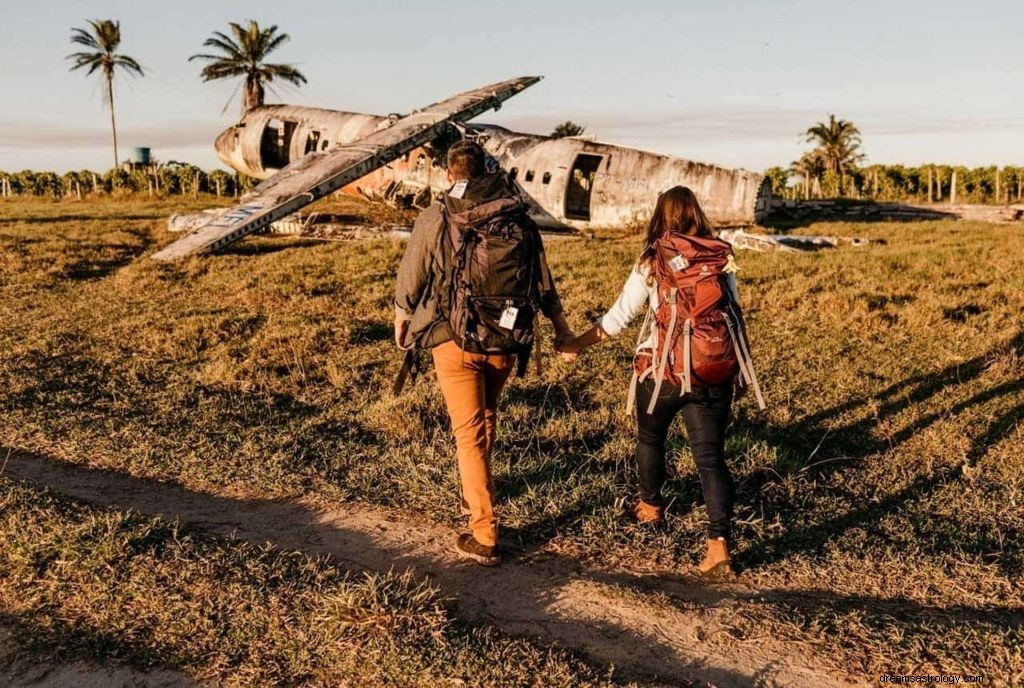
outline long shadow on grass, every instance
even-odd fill
[[[972,408],[1024,390],[1024,381],[1018,379],[985,389],[939,412],[927,413],[891,435],[879,438],[875,432],[877,419],[889,417],[930,400],[948,389],[969,383],[981,376],[995,358],[1024,353],[1024,330],[1009,340],[962,364],[952,365],[939,372],[912,376],[869,397],[850,400],[787,425],[767,426],[741,415],[738,429],[783,450],[785,462],[747,482],[743,490],[748,497],[772,477],[801,475],[809,481],[814,478],[827,479],[871,455],[894,450],[944,417],[960,414]],[[846,497],[862,504],[839,515],[815,522],[801,519],[804,524],[757,543],[742,551],[738,558],[741,564],[758,565],[777,562],[797,552],[819,551],[830,540],[853,528],[871,527],[890,514],[903,513],[935,491],[957,482],[970,489],[965,480],[970,467],[1024,418],[1024,403],[1003,411],[975,433],[966,457],[967,468],[944,466],[887,495],[866,500],[856,489]],[[983,532],[978,524],[963,524],[956,540],[920,537],[915,543],[931,554],[946,555],[951,548],[991,558],[994,551],[1005,550],[995,561],[1008,575],[1024,567],[1019,539],[1005,547],[993,535]],[[836,427],[827,421],[858,410],[862,418]],[[1019,529],[1004,528],[1003,536],[1020,534]],[[929,518],[919,525],[927,535]]]
[[[8,215],[0,218],[0,224],[14,224],[18,223],[33,224],[51,224],[65,222],[82,222],[103,220],[108,222],[110,218],[100,214],[80,214],[66,213],[65,214],[38,216],[30,216]],[[157,213],[149,214],[118,214],[116,220],[121,221],[144,221],[160,219],[163,214]]]
[[[825,208],[818,210],[808,210],[801,214],[798,208],[791,209],[779,208],[772,211],[764,222],[764,226],[783,231],[806,226],[823,221],[842,222],[857,224],[887,222],[919,222],[946,219],[958,219],[955,213],[934,208],[922,207],[896,202],[881,202],[846,199],[833,200],[834,206],[839,210],[846,208],[863,208],[862,215],[849,215]]]
[[[436,542],[437,529],[396,523],[385,520],[383,514],[349,506],[335,514],[327,514],[298,503],[263,500],[247,501],[194,492],[172,484],[133,478],[122,474],[73,466],[39,455],[12,453],[0,446],[0,456],[9,454],[3,470],[6,476],[51,489],[98,506],[109,506],[180,521],[219,535],[232,535],[261,545],[268,542],[282,548],[330,555],[352,569],[380,571],[410,569],[427,576],[453,599],[461,618],[493,625],[507,633],[526,636],[580,650],[602,664],[613,664],[635,675],[654,676],[674,681],[699,680],[723,686],[759,686],[762,678],[776,674],[773,662],[762,658],[763,666],[751,667],[752,674],[734,671],[733,655],[709,656],[708,648],[693,650],[675,628],[674,642],[667,641],[664,629],[649,627],[641,618],[628,625],[602,605],[562,606],[567,590],[580,579],[580,564],[570,559],[550,557],[523,563],[514,560],[497,569],[457,563]],[[115,651],[136,657],[140,650],[122,644]],[[103,645],[113,641],[105,635],[95,641]]]
[[[411,569],[429,576],[455,603],[462,618],[492,624],[509,633],[526,635],[584,650],[592,659],[624,668],[633,675],[655,675],[677,681],[697,678],[722,686],[772,685],[777,666],[769,659],[750,674],[730,670],[728,650],[716,658],[707,658],[708,647],[689,648],[688,637],[651,624],[649,634],[617,622],[624,610],[569,605],[570,612],[558,612],[572,585],[582,580],[614,590],[664,594],[685,608],[733,607],[736,602],[773,609],[791,619],[816,623],[824,611],[836,616],[852,615],[882,634],[893,633],[913,640],[917,632],[936,637],[961,629],[973,633],[1018,634],[1024,621],[1023,608],[994,605],[935,607],[903,599],[853,595],[816,590],[752,590],[741,587],[708,586],[687,576],[645,575],[586,568],[572,558],[549,554],[508,563],[497,570],[454,563],[433,542],[436,529],[422,528],[412,533],[402,531],[403,524],[381,520],[381,514],[350,507],[342,514],[325,514],[296,503],[257,500],[245,501],[193,492],[172,484],[136,479],[121,474],[75,467],[40,456],[14,454],[7,463],[5,475],[40,485],[99,506],[112,506],[181,521],[221,535],[231,534],[261,545],[268,541],[282,548],[328,554],[355,570]],[[101,632],[94,638],[82,638],[77,644],[138,662],[150,648],[119,644],[115,635]],[[647,612],[635,609],[643,618],[638,627],[647,628]]]
[[[553,486],[585,486],[623,482],[626,473],[622,462],[599,461],[591,455],[612,438],[614,431],[612,427],[575,434],[567,440],[551,438],[542,430],[543,426],[574,414],[600,408],[584,379],[571,378],[558,385],[537,382],[511,387],[501,402],[505,408],[521,404],[529,408],[532,420],[538,430],[523,431],[504,426],[499,442],[500,454],[510,460],[510,474],[498,483],[499,499],[513,501],[533,491]],[[598,503],[614,501],[615,493],[596,495],[586,490],[574,490],[571,495],[563,494],[557,497],[558,509],[546,516],[520,527],[503,527],[502,536],[524,548],[536,549],[564,529],[572,526],[594,510]],[[518,457],[531,456],[531,465],[524,466]]]

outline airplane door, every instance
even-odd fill
[[[603,156],[587,154],[578,154],[569,172],[569,177],[566,185],[565,202],[565,217],[569,219],[584,220],[589,221],[591,216],[590,211],[592,193],[597,171]]]
[[[262,133],[260,150],[262,167],[266,170],[280,170],[290,162],[291,152],[291,141],[297,126],[296,121],[282,120],[274,118],[268,121]]]

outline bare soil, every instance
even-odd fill
[[[86,662],[40,661],[36,658],[28,658],[20,655],[16,644],[10,639],[10,630],[0,624],[0,684],[8,688],[65,688],[70,685],[79,688],[192,688],[197,684],[181,672],[165,670],[142,671],[126,666],[99,666]]]

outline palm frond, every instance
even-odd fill
[[[265,64],[261,66],[260,71],[268,82],[277,79],[290,83],[297,86],[307,82],[306,77],[297,69],[291,65],[283,64]]]
[[[264,49],[263,54],[266,55],[272,52],[285,43],[290,41],[291,39],[290,35],[282,33],[276,36],[268,42]]]
[[[77,44],[97,50],[101,50],[101,47],[92,34],[80,28],[73,28],[72,31],[71,42]]]
[[[131,75],[140,76],[144,76],[144,71],[142,67],[135,59],[128,56],[120,55],[115,55],[113,58],[113,64],[115,67],[119,67],[125,72]]]

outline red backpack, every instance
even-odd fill
[[[707,386],[725,384],[738,377],[738,383],[753,388],[760,409],[765,407],[754,369],[742,315],[727,282],[733,255],[732,245],[718,238],[668,234],[658,241],[651,269],[658,291],[658,311],[650,310],[640,335],[642,340],[652,317],[651,331],[654,337],[654,348],[640,353],[634,361],[635,373],[631,384],[628,405],[632,409],[637,383],[653,375],[655,387],[647,412],[652,414],[665,378],[681,389],[680,394],[691,392],[694,384]]]

